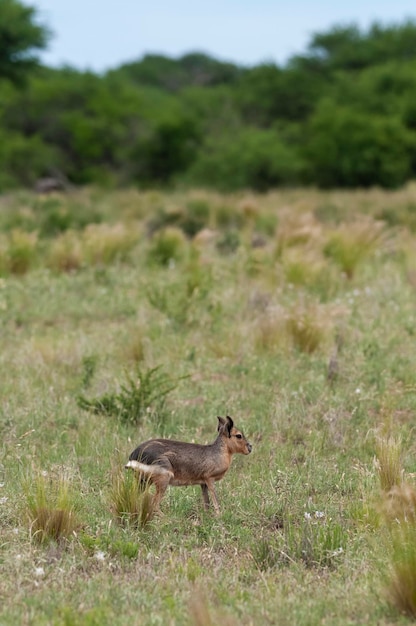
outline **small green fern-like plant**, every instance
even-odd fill
[[[167,395],[175,389],[180,378],[174,380],[163,373],[160,366],[146,370],[137,367],[134,374],[126,374],[126,380],[118,392],[111,392],[94,399],[88,399],[82,395],[78,395],[78,404],[81,408],[98,414],[111,415],[117,417],[123,421],[137,424],[141,422],[147,411],[156,412],[160,418],[164,410]]]

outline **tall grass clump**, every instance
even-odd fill
[[[109,498],[110,498],[110,508],[117,522],[122,526],[143,528],[152,518],[154,514],[153,501],[153,497],[149,490],[150,485],[147,481],[139,482],[133,471],[122,470],[118,468],[113,471],[112,481]]]
[[[402,484],[403,480],[403,474],[401,458],[402,452],[401,440],[392,436],[386,437],[379,436],[376,440],[376,464],[381,488],[384,492],[388,492],[393,488]]]
[[[344,224],[330,233],[324,248],[324,252],[328,258],[332,259],[341,269],[348,279],[352,279],[361,263],[367,258],[374,253],[380,243],[381,243],[384,231],[384,224],[369,218],[361,218],[360,220],[348,225]]]
[[[276,256],[278,257],[286,250],[291,247],[310,245],[321,240],[322,227],[312,213],[308,212],[300,214],[292,210],[292,208],[284,208],[279,216],[279,221],[276,233]]]
[[[33,479],[28,479],[25,486],[27,506],[27,514],[29,519],[31,535],[36,540],[42,543],[52,540],[59,542],[70,539],[80,527],[75,504],[75,495],[69,478],[63,474],[56,476],[50,476],[46,473],[39,473]]]
[[[286,327],[295,348],[307,354],[311,354],[319,349],[327,339],[332,330],[332,322],[331,317],[325,309],[317,304],[300,302],[295,305],[288,311],[286,319]]]
[[[348,531],[341,522],[327,518],[323,512],[318,511],[313,514],[306,513],[303,520],[286,519],[282,530],[268,537],[264,537],[253,546],[253,558],[260,570],[266,570],[291,563],[300,563],[309,568],[330,568],[335,567],[344,555],[348,540]]]
[[[277,308],[257,317],[254,329],[254,342],[255,348],[259,351],[267,352],[271,350],[284,349],[288,346],[288,336],[286,326],[286,317],[283,309]]]
[[[401,612],[415,619],[416,616],[416,489],[410,484],[404,480],[404,472],[401,461],[402,453],[402,447],[400,438],[379,436],[376,443],[376,452],[377,466],[382,492],[381,510],[387,527],[388,538],[387,551],[388,556],[387,563],[383,558],[382,572],[385,582],[387,599]]]
[[[396,524],[391,533],[391,552],[388,573],[388,579],[386,592],[388,600],[401,612],[415,619],[416,617],[416,521],[414,515],[412,520],[402,521]]]
[[[335,566],[345,551],[348,538],[347,532],[341,523],[325,518],[320,519],[321,512],[317,512],[298,525],[289,523],[285,533],[285,551],[289,561],[301,561],[308,567],[331,567]]]
[[[38,247],[38,240],[37,233],[33,232],[28,232],[18,229],[13,229],[7,236],[3,236],[0,241],[0,274],[12,274],[23,275],[35,265],[37,259]]]
[[[321,251],[316,248],[304,247],[295,247],[286,249],[282,254],[282,265],[286,281],[294,286],[301,287],[314,292],[322,299],[327,299],[329,295],[335,291],[338,287],[337,282],[334,276],[334,272],[322,255]]]
[[[223,626],[236,626],[238,622],[232,616],[226,615],[223,611],[219,612],[218,609],[214,610],[210,606],[205,594],[201,589],[194,589],[189,604],[189,610],[192,626],[213,626],[220,624]]]
[[[117,260],[125,261],[132,248],[135,246],[139,238],[139,234],[137,229],[122,223],[118,223],[111,225],[103,223],[101,224],[91,224],[87,226],[82,235],[83,252],[87,263],[91,265],[107,265]]]
[[[167,266],[182,260],[186,257],[187,249],[187,243],[185,235],[179,228],[173,227],[169,227],[155,233],[149,246],[148,253],[148,260],[156,265]]]
[[[386,594],[388,601],[402,613],[416,619],[416,490],[412,485],[404,483],[402,485],[393,487],[383,498],[383,511],[387,525],[388,534],[387,553],[387,568],[385,557],[380,567],[385,583]]]
[[[52,270],[58,272],[70,272],[78,269],[82,266],[84,261],[82,245],[79,233],[69,230],[54,238],[51,243],[46,261],[47,266]]]

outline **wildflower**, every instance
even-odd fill
[[[37,578],[41,578],[44,577],[45,573],[44,568],[40,566],[35,568],[35,575]]]
[[[311,518],[311,514],[309,512],[305,512],[304,514],[304,518],[307,520],[310,520]]]
[[[8,501],[8,497],[4,496],[5,497],[1,497],[0,500],[0,504],[4,504]]]
[[[95,558],[100,561],[104,561],[105,559],[105,553],[102,551],[97,551],[94,555]]]
[[[315,514],[315,518],[320,519],[324,518],[325,517],[325,513],[320,511],[316,511]]]
[[[357,395],[361,394],[361,390],[358,386],[355,390],[355,392]]]

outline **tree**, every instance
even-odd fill
[[[234,84],[242,72],[241,68],[231,63],[222,62],[202,53],[194,52],[175,59],[160,55],[150,54],[144,56],[141,60],[130,63],[124,64],[118,69],[110,71],[108,74],[121,76],[141,86],[147,86],[156,87],[174,94],[189,86],[207,86]]]
[[[305,150],[305,157],[309,164],[311,181],[323,187],[367,187],[376,185],[388,188],[395,188],[405,183],[411,172],[411,159],[415,144],[414,136],[406,130],[400,119],[392,116],[371,115],[346,106],[340,106],[328,100],[321,103],[309,122]]]
[[[410,20],[400,25],[383,26],[375,22],[367,31],[361,30],[355,25],[333,27],[330,31],[313,35],[306,55],[295,56],[290,62],[291,66],[304,68],[316,73],[329,75],[338,70],[351,71],[359,71],[363,69],[393,61],[406,62],[416,59],[416,23]]]
[[[50,36],[49,30],[36,22],[37,13],[34,7],[24,5],[17,0],[0,0],[0,79],[5,78],[16,84],[21,84],[25,79],[28,73],[38,65],[37,51],[45,48]]]
[[[225,191],[232,191],[244,188],[249,188],[262,192],[280,185],[298,184],[302,175],[303,164],[297,153],[296,149],[284,142],[277,131],[260,129],[253,127],[248,127],[232,133],[225,133],[220,137],[210,137],[199,152],[197,158],[188,171],[187,181],[193,184],[210,186]]]

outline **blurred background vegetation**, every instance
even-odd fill
[[[68,67],[54,69],[40,65],[38,53],[49,44],[49,28],[38,22],[37,10],[16,0],[0,0],[0,192],[14,187],[33,186],[39,178],[58,174],[75,185],[95,183],[110,186],[136,185],[142,188],[166,186],[212,187],[226,192],[246,187],[260,192],[276,186],[315,185],[325,188],[344,188],[378,186],[395,189],[416,175],[416,23],[411,21],[388,26],[375,24],[365,31],[351,24],[313,35],[306,50],[281,66],[271,63],[248,68],[225,62],[197,52],[175,59],[153,54],[98,75]]]

